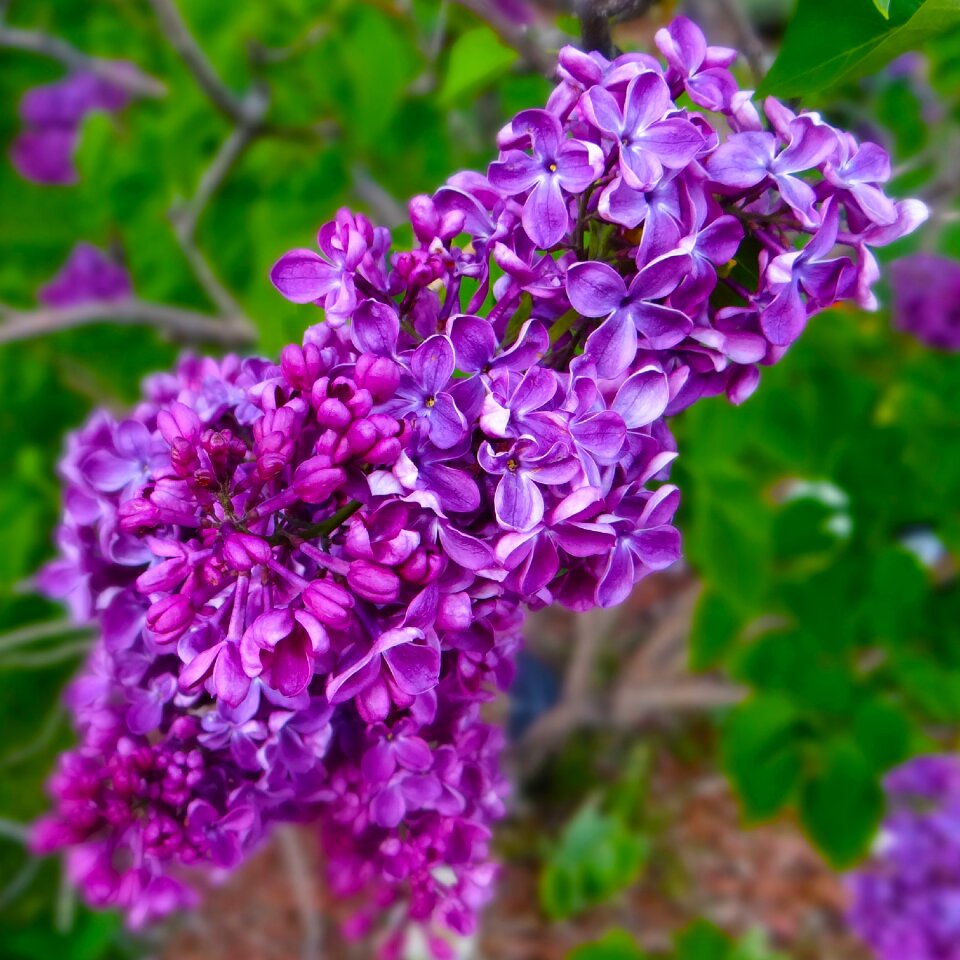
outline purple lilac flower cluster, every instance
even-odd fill
[[[757,364],[776,362],[815,311],[847,297],[869,306],[876,265],[867,248],[904,234],[923,218],[922,204],[889,201],[880,185],[890,173],[886,156],[809,115],[766,101],[764,122],[728,71],[735,52],[708,47],[696,26],[682,18],[656,37],[667,64],[640,53],[609,61],[568,48],[560,52],[560,81],[545,110],[522,111],[500,134],[501,155],[486,174],[459,173],[436,193],[410,201],[415,250],[393,252],[389,233],[344,209],[318,232],[318,248],[289,251],[273,268],[272,282],[290,301],[321,306],[326,316],[275,364],[265,360],[186,360],[173,376],[154,378],[133,417],[119,422],[101,413],[73,437],[62,469],[68,487],[58,560],[42,576],[44,587],[101,628],[102,640],[69,697],[83,738],[52,784],[57,811],[37,830],[40,849],[68,848],[71,871],[93,902],[122,905],[140,923],[190,900],[185,867],[232,867],[278,820],[319,821],[336,889],[369,897],[358,930],[399,898],[444,955],[437,929],[469,930],[490,892],[489,825],[502,813],[505,785],[497,766],[500,733],[479,719],[480,704],[510,684],[524,609],[560,602],[577,611],[620,603],[640,579],[678,559],[677,488],[666,481],[677,450],[664,419],[703,396],[723,392],[739,403],[757,386]],[[678,108],[683,95],[700,110]]]
[[[78,174],[74,164],[74,154],[79,141],[82,124],[88,113],[97,110],[116,114],[129,103],[129,94],[118,86],[92,72],[78,71],[59,81],[30,89],[20,101],[20,115],[25,128],[12,143],[10,150],[11,161],[20,175],[33,182],[51,185],[70,185],[77,182]],[[133,69],[130,65],[119,63],[114,65],[118,70]]]
[[[123,265],[93,245],[85,242],[79,242],[73,248],[63,266],[53,278],[38,291],[38,298],[41,303],[53,307],[71,307],[93,302],[106,302],[121,301],[132,296],[133,288],[128,272]]]
[[[917,253],[897,260],[891,265],[890,280],[893,296],[892,309],[895,326],[930,347],[952,352],[960,350],[960,261],[932,253]]]
[[[885,782],[889,810],[871,859],[847,879],[851,900],[849,923],[881,960],[956,960],[960,955],[960,760],[950,755],[918,757],[889,774]]]

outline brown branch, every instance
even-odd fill
[[[228,118],[239,124],[250,123],[254,118],[245,101],[226,86],[217,73],[189,29],[174,0],[149,0],[166,39],[170,43],[194,78],[200,88],[215,107]],[[255,118],[255,123],[262,119],[262,115]]]
[[[0,344],[17,341],[99,322],[110,322],[123,325],[140,326],[151,326],[179,341],[219,344],[226,347],[239,347],[249,345],[255,337],[248,324],[232,319],[219,319],[193,310],[134,299],[110,303],[90,303],[72,307],[56,308],[42,307],[34,310],[6,312],[0,326]]]
[[[0,654],[44,640],[65,635],[90,631],[88,626],[78,625],[66,618],[56,620],[30,624],[14,630],[0,636]],[[0,332],[4,329],[0,324]]]
[[[135,96],[158,98],[167,94],[166,86],[160,81],[135,67],[115,63],[85,54],[64,40],[39,31],[4,26],[0,26],[0,47],[18,50],[54,59],[73,71],[88,71],[93,73],[117,87]]]
[[[562,45],[571,39],[560,31],[546,32],[534,26],[517,23],[500,13],[487,0],[456,0],[459,4],[486,22],[498,35],[503,42],[516,50],[529,65],[538,72],[550,77],[555,74],[557,62],[556,53]]]
[[[766,73],[767,65],[767,53],[748,15],[738,0],[716,0],[717,4],[730,24],[737,37],[738,45],[746,60],[754,79],[754,83],[759,86]]]

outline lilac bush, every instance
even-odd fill
[[[919,757],[888,774],[885,783],[888,800],[888,812],[871,859],[849,877],[851,925],[881,960],[956,960],[960,955],[960,761],[950,754]]]
[[[24,128],[11,144],[10,158],[18,173],[27,180],[47,185],[68,185],[76,183],[79,176],[74,163],[74,154],[78,144],[82,125],[87,114],[94,111],[117,113],[129,103],[130,95],[109,80],[88,71],[77,71],[56,82],[31,89],[22,98],[19,109]],[[133,66],[116,62],[115,69],[135,73]]]
[[[459,172],[434,194],[409,203],[416,248],[397,253],[387,231],[344,209],[319,231],[317,246],[281,256],[271,278],[285,298],[323,308],[324,318],[273,361],[186,358],[174,373],[149,380],[141,403],[126,420],[99,413],[70,440],[62,470],[66,489],[59,558],[42,573],[41,586],[101,629],[98,645],[68,696],[81,738],[50,784],[55,808],[34,833],[38,850],[66,849],[70,874],[93,904],[121,906],[136,925],[193,902],[190,869],[234,867],[280,821],[318,823],[335,890],[366,897],[350,929],[357,934],[399,902],[444,956],[443,929],[468,933],[491,892],[490,826],[503,813],[506,785],[497,765],[502,734],[481,719],[480,705],[510,685],[525,610],[558,602],[578,611],[621,603],[638,581],[679,558],[678,491],[668,478],[677,450],[665,419],[705,396],[723,393],[739,404],[757,387],[760,365],[778,362],[813,313],[844,299],[869,308],[878,267],[869,249],[908,233],[925,217],[922,203],[886,199],[881,185],[890,173],[872,145],[861,146],[814,114],[796,114],[772,99],[759,111],[729,73],[734,51],[709,47],[694,24],[680,18],[656,37],[667,64],[643,53],[610,60],[570,48],[561,50],[557,85],[545,109],[524,110],[499,133],[500,155],[486,173]],[[406,925],[395,923],[385,949],[400,951]]]
[[[895,327],[928,346],[947,351],[960,351],[960,263],[951,258],[931,253],[918,253],[895,260],[891,266],[890,279],[893,296],[892,308]]]

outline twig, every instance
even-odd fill
[[[220,187],[232,168],[255,136],[255,132],[249,125],[242,125],[234,128],[222,144],[201,177],[193,197],[176,210],[171,216],[175,218],[177,227],[190,240],[194,237],[199,219],[206,206]]]
[[[42,726],[37,736],[19,749],[13,750],[0,757],[0,771],[13,767],[36,754],[47,747],[52,741],[64,719],[64,709],[58,701]]]
[[[62,308],[40,308],[28,311],[9,311],[0,326],[0,344],[16,341],[99,322],[111,322],[124,325],[152,326],[176,340],[217,344],[228,347],[238,347],[250,344],[254,339],[253,331],[249,324],[232,315],[219,319],[193,310],[134,299],[109,303],[94,303]]]
[[[5,818],[0,818],[0,836],[17,842],[22,844],[26,844],[28,837],[28,829],[26,825],[9,820]]]
[[[277,829],[277,840],[287,869],[291,889],[299,911],[303,930],[303,941],[301,953],[302,960],[320,960],[323,934],[323,927],[317,905],[316,885],[313,874],[313,869],[303,851],[303,838],[293,826]]]
[[[55,59],[71,70],[83,70],[91,72],[133,95],[156,98],[164,96],[168,90],[163,83],[135,67],[117,64],[85,54],[60,38],[38,31],[0,26],[0,47],[19,50]]]
[[[239,97],[224,84],[192,34],[173,0],[149,0],[166,38],[173,47],[204,93],[219,111],[238,124],[246,124],[253,119],[244,100]],[[256,117],[256,123],[263,118]]]
[[[31,669],[47,667],[61,663],[74,658],[89,651],[92,645],[92,637],[81,641],[54,647],[33,653],[14,654],[0,659],[0,670],[9,669]]]
[[[739,46],[747,62],[756,85],[759,86],[766,73],[767,65],[767,56],[766,51],[747,14],[741,6],[739,0],[715,0],[737,36]]]
[[[365,167],[357,162],[350,166],[354,192],[369,208],[380,225],[393,229],[407,220],[407,215],[402,205],[380,184],[376,181]]]
[[[76,624],[66,618],[32,624],[9,632],[0,636],[0,652],[6,652],[42,640],[67,634],[81,632],[89,632],[89,627]],[[0,325],[0,331],[5,329]]]
[[[540,73],[552,77],[556,69],[556,51],[565,43],[570,41],[568,36],[557,31],[549,35],[533,26],[516,23],[496,10],[494,6],[485,0],[456,0],[459,4],[481,18],[495,31],[503,42],[517,50],[526,62]]]
[[[747,693],[743,688],[718,679],[698,679],[694,678],[674,685],[653,685],[621,690],[617,696],[612,721],[617,728],[631,728],[651,715],[661,711],[677,712],[704,711],[735,705],[743,700]]]
[[[574,9],[581,25],[581,36],[583,48],[588,51],[597,51],[609,58],[616,56],[619,51],[613,41],[611,31],[611,21],[621,22],[643,16],[653,5],[656,0],[575,0]]]

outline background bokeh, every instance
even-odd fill
[[[607,946],[573,954],[584,959],[640,957],[639,949],[668,950],[674,931],[686,929],[675,955],[688,958],[867,957],[842,929],[843,894],[834,874],[864,856],[883,814],[882,773],[915,753],[955,749],[960,725],[960,595],[953,558],[960,552],[960,355],[930,348],[896,329],[885,282],[878,313],[824,313],[741,409],[717,399],[696,406],[676,422],[686,565],[649,581],[620,614],[575,623],[557,610],[536,616],[510,716],[517,797],[499,843],[505,883],[482,938],[490,957],[562,957],[584,941],[607,935]],[[404,217],[405,198],[432,189],[458,169],[486,169],[499,127],[519,109],[544,102],[550,86],[528,52],[504,42],[512,4],[450,3],[433,0],[273,0],[267,3],[182,0],[180,7],[206,56],[230,91],[268,95],[268,127],[244,149],[200,213],[195,240],[186,245],[173,228],[233,128],[185,67],[147,0],[15,0],[0,9],[0,304],[26,312],[77,241],[90,241],[125,262],[140,299],[218,314],[216,292],[226,290],[255,329],[257,351],[272,354],[303,331],[306,310],[283,301],[267,280],[270,266],[286,248],[311,245],[316,228],[345,203],[392,227]],[[64,632],[62,610],[31,593],[30,576],[51,555],[59,492],[55,466],[65,437],[96,405],[119,409],[133,402],[143,375],[168,366],[183,347],[150,326],[97,323],[5,343],[0,315],[0,958],[99,960],[119,956],[298,956],[305,910],[336,914],[336,905],[306,901],[283,885],[292,870],[314,870],[287,839],[215,896],[210,911],[134,940],[111,914],[93,916],[74,903],[54,861],[35,862],[24,851],[21,828],[44,808],[43,781],[71,736],[58,696],[83,654],[84,634]],[[960,258],[960,31],[945,28],[895,35],[924,4],[896,0],[885,22],[869,0],[836,1],[736,3],[762,65],[787,41],[769,80],[782,92],[893,151],[894,195],[926,198],[935,214],[917,235],[883,252],[886,261],[920,250]],[[6,155],[22,124],[16,107],[25,90],[63,77],[63,63],[4,43],[11,29],[38,31],[103,59],[129,61],[164,83],[165,94],[85,118],[76,159],[78,184],[41,186],[20,178]],[[719,42],[742,46],[745,34],[726,1],[698,0],[682,6]],[[879,31],[863,69],[810,71],[833,42],[855,42],[867,28]],[[557,714],[572,649],[590,659],[589,682],[575,694],[603,708]],[[578,24],[559,4],[529,5],[534,35],[548,46]],[[643,48],[670,13],[665,2],[616,27],[618,43]],[[960,312],[933,291],[927,309]],[[731,944],[698,916],[741,938]]]

